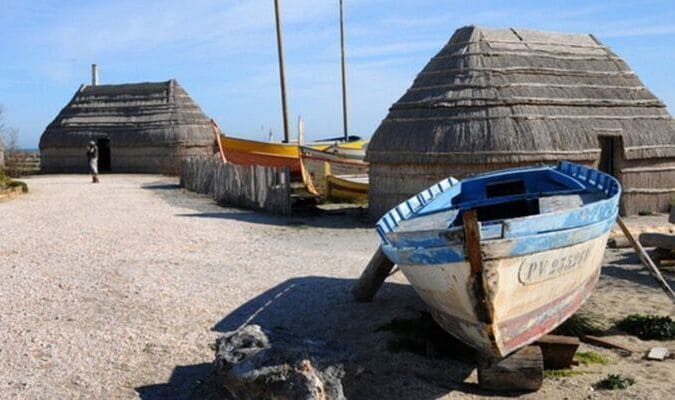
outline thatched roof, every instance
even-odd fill
[[[82,146],[91,138],[100,137],[110,137],[115,146],[158,145],[207,145],[213,142],[213,133],[209,118],[202,111],[181,86],[174,79],[164,82],[140,83],[113,85],[81,86],[67,105],[47,127],[40,140],[40,148]]]
[[[406,93],[396,102],[373,136],[368,149],[367,161],[387,163],[473,163],[543,161],[561,159],[584,160],[596,159],[599,154],[598,134],[622,134],[627,158],[675,157],[675,124],[664,104],[649,91],[625,62],[591,35],[550,33],[516,29],[501,29],[491,30],[471,26],[458,29],[447,44],[422,70]]]

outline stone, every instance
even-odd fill
[[[267,332],[257,325],[247,325],[237,330],[226,333],[216,341],[216,372],[222,379],[223,384],[232,395],[240,400],[269,399],[344,400],[343,378],[348,374],[354,375],[358,370],[353,363],[353,353],[333,343],[315,339],[301,338],[280,330]]]
[[[647,359],[652,360],[663,361],[667,356],[668,358],[669,351],[667,348],[661,347],[653,347],[655,348],[651,348],[646,357]]]

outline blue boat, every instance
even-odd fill
[[[575,312],[589,296],[598,279],[608,235],[617,217],[621,188],[616,178],[597,170],[562,160],[557,166],[530,167],[486,173],[459,181],[451,177],[443,180],[392,209],[379,220],[376,226],[384,252],[393,263],[397,264],[430,309],[436,321],[448,332],[488,356],[501,358],[534,341],[552,330]]]

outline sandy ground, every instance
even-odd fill
[[[85,175],[56,175],[27,178],[31,193],[0,203],[0,399],[109,398],[215,398],[220,394],[212,382],[213,339],[249,320],[268,328],[281,327],[297,334],[338,341],[356,353],[365,370],[360,391],[352,398],[377,399],[444,399],[496,397],[477,388],[474,365],[451,359],[432,359],[406,352],[389,352],[386,345],[393,333],[376,330],[396,317],[414,317],[425,308],[400,273],[391,278],[372,304],[354,304],[348,291],[378,243],[375,233],[359,216],[354,214],[283,219],[214,205],[208,198],[179,190],[176,179],[146,175],[104,175],[100,185],[91,185]],[[580,368],[585,374],[559,380],[546,379],[541,391],[523,396],[532,399],[624,398],[663,399],[675,394],[675,361],[649,362],[641,359],[643,352],[655,344],[675,349],[675,342],[644,342],[628,336],[610,337],[639,351],[626,359],[606,350],[583,345],[581,350],[594,350],[612,357],[611,365]],[[607,321],[633,312],[673,314],[673,305],[637,264],[637,258],[626,250],[608,250],[601,281],[585,309],[599,314]],[[593,391],[590,386],[608,373],[622,373],[636,378],[637,384],[621,392]]]

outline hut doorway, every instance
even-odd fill
[[[97,138],[97,144],[99,153],[98,162],[98,168],[100,172],[111,172],[111,161],[110,138]]]
[[[598,169],[615,177],[617,172],[617,158],[622,150],[622,140],[621,136],[615,135],[599,135],[598,138],[600,146],[601,152],[598,167]]]

